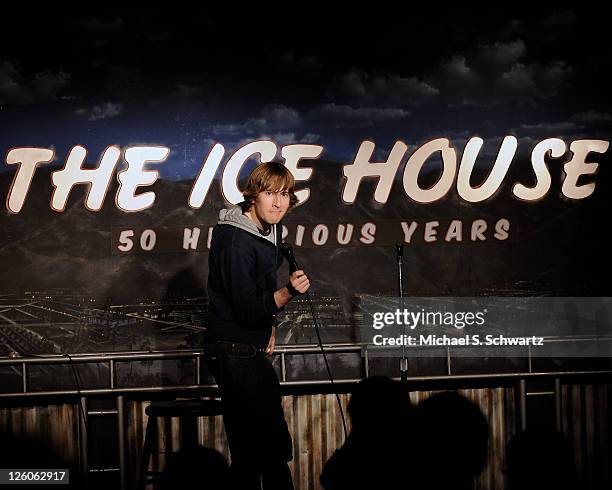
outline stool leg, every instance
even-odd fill
[[[198,432],[197,417],[185,416],[180,418],[181,440],[181,449],[192,449],[198,446]]]
[[[157,432],[157,419],[153,417],[149,417],[147,423],[143,448],[140,462],[138,478],[137,490],[144,490],[146,486],[146,478],[152,452],[152,448],[156,438]]]

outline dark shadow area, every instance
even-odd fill
[[[581,488],[577,475],[572,448],[568,440],[557,431],[548,429],[530,429],[514,436],[508,444],[507,449],[505,474],[507,478],[507,490],[533,490],[547,488],[559,490],[572,490]]]
[[[229,467],[224,457],[217,451],[213,449],[199,446],[194,448],[184,449],[173,455],[169,458],[157,486],[158,490],[169,490],[180,489],[184,490],[197,489],[217,490],[234,488],[231,484]]]
[[[410,436],[414,429],[415,411],[410,402],[408,392],[401,384],[386,377],[377,376],[367,378],[356,386],[348,406],[349,415],[352,422],[352,431],[342,447],[335,452],[325,465],[320,480],[326,490],[353,488],[406,488],[407,476],[413,468],[413,449],[417,449],[412,443]]]

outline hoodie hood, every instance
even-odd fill
[[[276,245],[276,234],[277,226],[273,225],[271,228],[271,232],[266,235],[262,234],[261,232],[254,222],[247,216],[242,213],[242,209],[239,207],[234,207],[232,208],[220,210],[218,224],[221,225],[228,225],[237,227],[254,235],[269,240],[272,244]]]

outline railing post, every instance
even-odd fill
[[[78,401],[78,405],[77,407],[80,432],[80,442],[79,446],[81,463],[81,469],[85,482],[85,487],[87,488],[89,477],[89,460],[88,455],[89,445],[88,441],[89,439],[87,431],[88,427],[86,418],[88,410],[87,397],[80,397]]]
[[[117,423],[118,437],[119,459],[120,481],[120,486],[121,490],[127,490],[127,463],[126,438],[125,415],[124,409],[125,409],[125,397],[121,395],[117,397],[116,403],[117,409]]]
[[[519,420],[520,430],[523,431],[527,429],[527,403],[526,382],[525,378],[519,381]]]

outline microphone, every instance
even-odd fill
[[[292,273],[299,269],[293,250],[293,248],[289,243],[283,242],[280,246],[281,253],[288,263],[289,267],[290,273]]]
[[[404,248],[403,244],[397,244],[395,245],[396,251],[397,262],[401,264],[403,261],[403,254]]]

